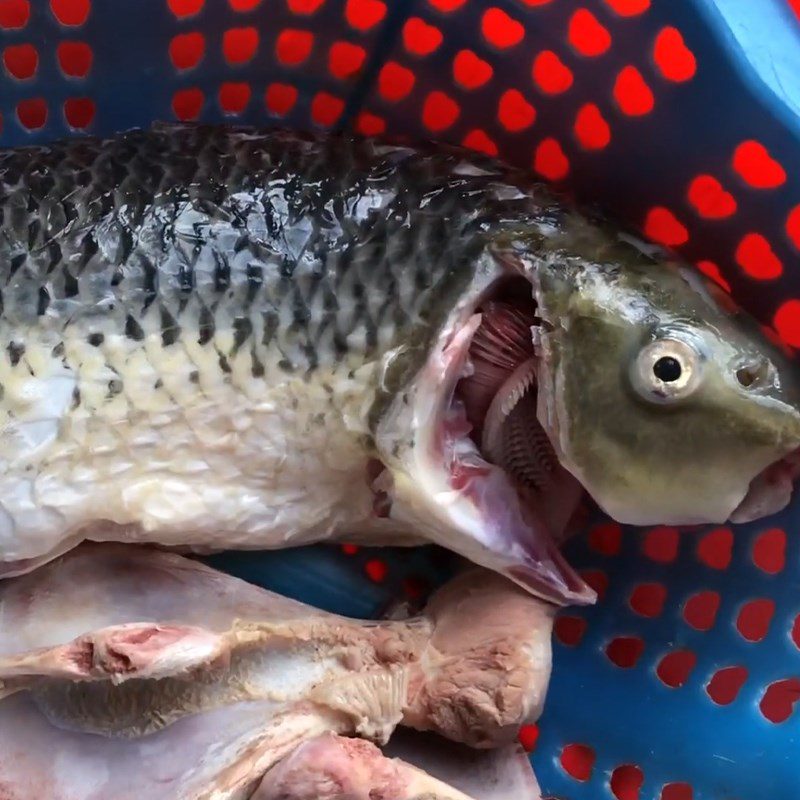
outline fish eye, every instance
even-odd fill
[[[633,386],[639,395],[652,402],[661,403],[668,403],[683,399],[692,394],[698,387],[701,375],[702,359],[697,349],[689,342],[676,338],[661,338],[647,344],[639,351],[633,364],[631,377]]]
[[[653,372],[656,378],[661,381],[667,383],[671,383],[679,380],[682,374],[682,367],[679,360],[670,356],[663,356],[657,360],[653,366]]]

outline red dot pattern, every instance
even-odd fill
[[[289,113],[296,104],[298,96],[298,91],[293,85],[282,83],[273,83],[267,89],[265,93],[265,104],[269,112],[278,117],[282,117]]]
[[[535,749],[540,733],[538,726],[534,724],[535,725],[523,725],[520,730],[518,736],[518,741],[526,752],[530,753]]]
[[[649,9],[650,5],[650,0],[604,0],[605,3],[614,11],[621,16],[628,17],[636,16],[643,13]]]
[[[719,266],[714,262],[707,260],[702,260],[697,262],[696,266],[704,275],[712,280],[725,291],[731,293],[731,288],[730,283],[723,277]]]
[[[281,64],[288,66],[298,66],[308,59],[314,45],[314,35],[308,31],[297,29],[284,29],[277,38],[275,48],[276,57]]]
[[[649,211],[645,220],[644,227],[646,235],[654,241],[669,247],[675,247],[686,243],[689,237],[687,228],[676,216],[673,212],[666,208],[656,207]]]
[[[617,523],[612,522],[608,522],[593,527],[589,533],[589,545],[591,549],[603,555],[612,556],[617,554],[620,550],[622,542],[623,534],[621,526]]]
[[[475,129],[467,133],[462,141],[462,145],[466,147],[485,154],[489,156],[496,157],[499,153],[499,149],[495,141],[490,138],[486,132],[480,129]]]
[[[199,13],[205,5],[205,0],[168,0],[168,5],[173,14],[179,18],[190,17]]]
[[[64,113],[65,119],[70,128],[80,131],[89,127],[94,119],[96,111],[96,107],[94,101],[90,98],[68,98],[64,104]]]
[[[332,127],[339,119],[344,109],[344,100],[327,92],[319,92],[314,97],[311,104],[311,115],[313,122],[322,127]]]
[[[583,56],[592,57],[598,56],[608,51],[611,45],[611,36],[609,32],[588,9],[583,8],[577,10],[571,17],[569,22],[568,39],[573,48]]]
[[[725,190],[719,180],[709,175],[701,175],[694,179],[688,189],[688,200],[700,216],[709,219],[723,219],[729,217],[737,211],[737,204],[733,195]]]
[[[772,528],[761,533],[754,541],[752,555],[754,564],[766,574],[776,575],[784,570],[786,563],[786,547],[787,539],[785,531],[779,528]]]
[[[612,794],[616,800],[639,800],[640,795],[640,791],[644,782],[644,776],[642,771],[638,766],[632,765],[622,765],[615,768],[610,776],[609,787]]]
[[[782,166],[773,158],[762,144],[756,141],[751,140],[742,143],[736,148],[733,158],[733,167],[743,181],[753,188],[764,189],[771,189],[781,186],[786,180],[786,173]]]
[[[686,600],[683,610],[683,617],[687,624],[699,631],[707,631],[713,628],[720,605],[721,599],[718,592],[711,590],[704,590],[694,594]]]
[[[562,750],[560,758],[560,763],[563,770],[571,777],[578,781],[587,781],[591,776],[596,758],[594,750],[587,744],[567,744]]]
[[[13,45],[5,48],[3,52],[3,61],[5,68],[10,75],[20,80],[25,80],[34,77],[38,66],[39,56],[36,48],[29,44],[24,44],[20,45]]]
[[[378,77],[378,91],[385,100],[396,101],[403,99],[411,92],[416,80],[412,71],[394,62],[388,62],[381,70]]]
[[[653,110],[655,102],[654,96],[652,91],[637,68],[633,66],[627,66],[620,71],[615,82],[613,91],[614,97],[621,111],[626,115],[636,117],[646,115]]]
[[[741,240],[736,250],[735,257],[737,263],[747,275],[758,280],[770,280],[780,277],[783,271],[783,264],[775,254],[768,240],[762,235],[758,233],[748,233]]]
[[[403,28],[403,38],[405,49],[415,55],[424,57],[436,51],[443,41],[443,35],[438,28],[427,23],[419,17],[412,17],[405,24]]]
[[[694,800],[694,795],[692,787],[688,784],[684,783],[672,783],[664,786],[661,791],[660,800]]]
[[[606,654],[609,660],[618,667],[625,669],[634,668],[645,650],[645,642],[639,637],[622,636],[614,639],[606,646]]]
[[[667,597],[667,590],[661,583],[643,583],[635,586],[630,596],[629,603],[632,609],[639,615],[652,618],[657,617],[662,613]]]
[[[666,27],[660,31],[655,41],[653,57],[656,64],[663,77],[674,82],[684,82],[692,79],[695,75],[697,68],[696,58],[686,44],[680,31],[673,27]]]
[[[27,24],[30,17],[31,9],[29,0],[0,0],[0,28],[10,30],[24,28]]]
[[[543,93],[550,95],[560,94],[566,91],[572,86],[574,78],[572,73],[554,51],[543,51],[537,55],[533,63],[532,72],[532,77],[535,84]]]
[[[731,562],[734,537],[732,531],[728,528],[718,528],[704,535],[700,540],[697,546],[697,555],[699,560],[707,566],[716,570],[726,570]]]
[[[769,628],[775,609],[775,602],[770,599],[757,599],[746,602],[740,610],[736,622],[736,627],[743,638],[750,642],[759,642],[767,636]]]
[[[499,8],[493,7],[486,10],[482,18],[481,27],[483,35],[487,43],[499,49],[507,49],[519,44],[524,37],[525,30],[521,23]]]
[[[260,37],[258,31],[252,27],[230,29],[223,34],[223,53],[226,60],[229,64],[240,64],[251,60],[257,52]]]
[[[93,60],[93,52],[87,43],[68,41],[59,44],[57,48],[57,57],[60,69],[66,76],[78,78],[86,77],[89,73],[91,69]]]
[[[555,182],[561,181],[566,178],[570,170],[569,161],[561,145],[556,139],[548,137],[537,145],[534,156],[534,170],[548,181]]]
[[[385,3],[380,0],[347,0],[345,12],[346,20],[355,30],[366,31],[371,29],[378,25],[385,18],[387,8]]]
[[[364,568],[367,575],[371,581],[378,583],[382,583],[386,578],[388,574],[388,568],[387,563],[379,559],[372,559],[367,561]]]
[[[593,103],[586,103],[578,112],[574,125],[575,136],[581,146],[587,150],[601,150],[609,145],[611,138],[611,129],[598,106]]]
[[[493,68],[489,63],[478,56],[472,50],[461,50],[455,57],[453,63],[453,76],[456,83],[461,87],[467,90],[473,90],[485,85],[492,78]]]
[[[194,87],[177,91],[173,97],[172,104],[173,112],[178,119],[182,121],[192,121],[198,119],[204,103],[204,95],[201,89]]]
[[[423,104],[422,117],[423,123],[427,129],[434,133],[441,132],[452,126],[458,118],[460,113],[459,105],[448,95],[443,92],[435,91],[430,93]]]
[[[361,46],[342,41],[334,43],[329,50],[328,69],[331,75],[341,80],[352,78],[359,73],[366,59],[366,50]]]
[[[587,629],[587,621],[583,618],[565,614],[559,616],[556,620],[554,626],[554,633],[557,640],[565,646],[572,647],[579,645]]]
[[[763,716],[773,724],[782,724],[791,718],[795,712],[797,703],[800,698],[800,678],[792,677],[774,682],[768,686],[759,704],[759,708]]]
[[[723,668],[714,673],[706,686],[706,692],[716,705],[729,705],[735,701],[748,677],[748,671],[745,667],[737,665]]]
[[[249,84],[242,82],[227,82],[222,84],[219,91],[219,103],[221,108],[226,115],[237,115],[242,113],[247,106],[250,100],[252,92]]]
[[[176,69],[181,70],[191,69],[199,64],[205,55],[206,42],[204,36],[198,32],[175,35],[170,44],[169,51],[171,60]]]
[[[62,25],[69,26],[79,26],[85,23],[89,15],[91,8],[90,0],[50,0],[50,7],[52,12],[55,17]]]
[[[654,561],[662,563],[670,563],[677,558],[680,539],[678,529],[670,527],[659,527],[646,532],[642,547],[644,555]]]
[[[697,656],[689,650],[679,650],[666,655],[659,661],[656,672],[660,680],[667,686],[674,689],[682,687],[688,680],[697,662]]]
[[[500,123],[507,131],[518,132],[530,127],[535,122],[536,116],[535,108],[531,105],[522,93],[515,89],[509,89],[501,95],[497,112]]]

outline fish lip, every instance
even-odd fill
[[[795,483],[800,476],[800,445],[793,450],[770,464],[759,472],[750,482],[747,492],[730,516],[729,521],[735,524],[745,524],[779,512],[788,506],[792,498]]]

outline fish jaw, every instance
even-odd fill
[[[504,471],[484,459],[469,435],[470,427],[460,401],[455,398],[456,383],[469,371],[467,354],[471,340],[482,318],[468,307],[455,310],[414,382],[395,402],[378,427],[376,441],[389,475],[380,478],[390,499],[389,517],[422,532],[428,539],[461,555],[475,563],[501,573],[539,597],[558,605],[595,603],[596,594],[565,561],[542,514],[534,505],[525,503],[521,493]]]

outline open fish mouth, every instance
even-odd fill
[[[494,282],[483,294],[479,302],[458,311],[395,414],[378,434],[379,440],[390,429],[412,429],[413,439],[399,456],[403,469],[391,467],[379,476],[374,486],[387,494],[390,504],[389,516],[412,524],[430,539],[479,564],[499,572],[545,600],[559,605],[595,603],[596,595],[564,558],[557,543],[575,512],[584,492],[577,480],[561,467],[536,416],[537,393],[535,362],[535,305],[527,278],[522,286],[515,280]]]
[[[795,482],[800,476],[800,447],[763,469],[751,482],[746,495],[730,516],[730,522],[737,524],[747,523],[777,513],[786,508],[791,500]]]

